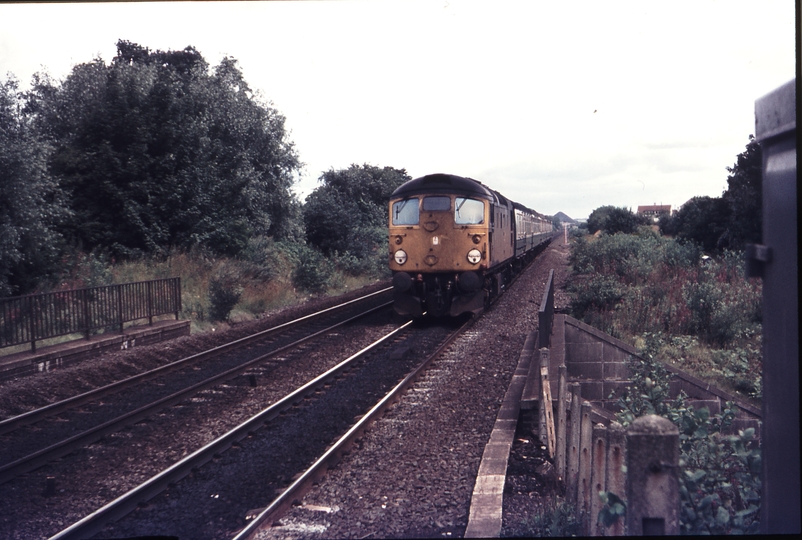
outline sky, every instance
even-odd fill
[[[754,101],[796,77],[794,0],[620,0],[556,2],[552,0],[326,0],[322,1],[254,1],[63,3],[22,4],[0,3],[0,81],[10,73],[26,88],[35,72],[46,71],[58,81],[67,77],[73,66],[100,58],[109,64],[120,38],[156,50],[180,50],[193,45],[213,67],[227,56],[236,58],[249,86],[283,115],[304,168],[294,189],[302,200],[316,187],[323,171],[364,164],[405,169],[412,178],[439,172],[473,177],[514,200],[549,216],[561,211],[574,218],[585,218],[599,206],[681,205],[693,196],[721,196],[731,167],[754,133]]]

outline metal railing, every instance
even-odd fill
[[[82,332],[88,340],[93,331],[103,328],[115,328],[122,332],[124,323],[147,318],[151,326],[154,317],[174,313],[178,320],[181,309],[181,296],[180,277],[154,280],[13,297],[0,298],[0,349],[30,342],[32,352],[36,352],[36,341]]]

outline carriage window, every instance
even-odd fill
[[[395,202],[392,208],[392,221],[393,225],[417,225],[419,222],[419,207],[417,197]]]
[[[478,200],[458,197],[455,200],[455,224],[482,224],[484,219],[484,203]]]
[[[431,196],[423,198],[423,211],[446,211],[450,209],[450,198],[445,196]]]

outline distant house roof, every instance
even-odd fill
[[[658,205],[654,205],[642,206],[638,206],[637,214],[649,216],[650,215],[667,214],[671,214],[671,205]]]

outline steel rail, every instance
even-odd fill
[[[248,540],[258,531],[263,523],[276,520],[319,479],[325,475],[326,470],[337,463],[350,447],[374,421],[378,419],[391,404],[399,400],[402,393],[415,382],[422,372],[453,343],[455,339],[475,323],[478,317],[472,317],[458,329],[432,354],[417,368],[406,377],[383,398],[344,435],[334,444],[306,471],[299,476],[295,482],[288,487],[235,536],[233,540]],[[535,262],[534,258],[522,271],[517,273],[507,287],[512,286],[528,266]],[[496,302],[497,296],[488,307]]]
[[[36,469],[55,459],[59,458],[117,431],[123,427],[140,421],[157,411],[178,403],[207,388],[213,387],[253,366],[334,329],[387,307],[391,303],[386,303],[304,337],[292,343],[250,360],[198,383],[99,425],[0,467],[0,484],[8,481],[23,473]]]
[[[268,422],[338,376],[360,358],[407,329],[412,324],[411,320],[307,383],[220,437],[169,467],[139,486],[131,490],[53,536],[50,540],[67,540],[88,538],[101,531],[107,523],[118,520],[132,511],[141,503],[153,498],[169,486],[212,459]]]
[[[199,361],[242,347],[269,336],[274,333],[305,321],[369,298],[390,291],[389,287],[358,298],[267,329],[231,342],[176,361],[145,372],[86,392],[10,418],[0,421],[0,435],[4,434],[24,426],[95,400],[118,391],[127,386],[141,383],[183,367],[188,364]]]
[[[415,382],[422,372],[452,344],[455,339],[471,326],[477,318],[471,318],[451,335],[443,344],[412,372],[399,383],[388,393],[345,434],[337,441],[306,471],[263,510],[243,529],[232,540],[246,540],[256,533],[262,524],[268,520],[273,521],[277,519],[320,478],[325,475],[327,469],[337,464],[348,449],[364,432],[373,422],[379,418],[390,405],[399,400],[402,393]]]

